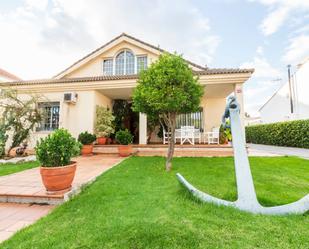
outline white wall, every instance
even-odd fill
[[[297,118],[302,119],[308,119],[309,117],[309,58],[306,63],[302,65],[296,73],[294,79],[294,80],[296,87],[296,92],[295,97],[296,101],[296,112]]]
[[[302,64],[296,72],[291,76],[293,88],[293,98],[294,112],[295,113],[291,114],[290,102],[289,91],[289,86],[288,82],[284,84],[264,106],[260,109],[261,119],[263,123],[271,123],[291,120],[304,119],[309,119],[309,59],[303,64]]]
[[[75,91],[78,95],[76,104],[69,104],[64,102],[63,99],[64,92],[54,92],[44,93],[42,96],[42,102],[52,102],[56,101],[60,103],[59,128],[63,128],[67,129],[76,139],[80,133],[84,131],[93,132],[94,127],[95,113],[95,109],[96,105],[102,105],[106,107],[111,107],[111,100],[99,92],[92,90],[88,91]],[[52,132],[50,131],[33,131],[29,139],[29,148],[34,148],[38,139],[46,136]],[[26,94],[19,94],[20,99],[25,99],[30,95]],[[7,146],[11,143],[8,141]]]

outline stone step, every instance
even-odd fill
[[[5,203],[24,203],[31,204],[35,203],[36,204],[41,204],[56,205],[60,204],[64,202],[64,196],[51,196],[45,195],[39,196],[33,195],[29,195],[9,194],[0,194],[0,202]]]
[[[219,145],[176,145],[174,156],[177,157],[187,156],[188,157],[202,157],[223,156],[233,156],[233,149],[231,146]],[[137,156],[166,156],[167,151],[169,147],[166,145],[133,145],[133,154]],[[95,145],[94,148],[94,153],[98,154],[111,155],[118,155],[118,150],[117,145]]]

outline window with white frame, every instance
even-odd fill
[[[105,59],[103,62],[103,75],[113,75],[113,59]]]
[[[117,55],[115,59],[115,75],[125,75],[134,74],[135,70],[135,57],[133,53],[128,50],[124,50]]]
[[[59,128],[59,118],[60,106],[60,102],[42,102],[38,104],[38,106],[42,111],[43,115],[43,119],[37,128],[37,131],[51,131],[55,130]]]
[[[138,56],[137,59],[137,73],[138,73],[147,68],[147,56]]]
[[[124,75],[125,61],[125,51],[124,51],[120,53],[116,56],[115,61],[115,75]]]
[[[132,52],[128,51],[126,51],[125,63],[126,65],[125,70],[125,74],[130,75],[130,74],[134,74],[135,70],[135,58]]]
[[[201,109],[197,112],[191,113],[186,113],[177,115],[176,120],[176,128],[181,128],[181,126],[193,126],[197,129],[200,129],[201,133],[203,130],[204,125],[203,112],[203,108],[199,108]]]
[[[128,50],[124,50],[119,53],[112,59],[113,58],[104,59],[103,62],[103,75],[131,75],[139,72],[147,68],[147,57],[148,56],[144,55],[135,56],[131,51]]]

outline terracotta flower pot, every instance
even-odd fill
[[[81,154],[84,156],[87,156],[92,155],[93,151],[93,144],[89,144],[91,145],[83,145],[81,150]]]
[[[122,157],[126,157],[132,154],[132,145],[119,145],[118,148],[119,155]]]
[[[50,192],[66,191],[71,189],[71,185],[73,181],[75,175],[76,167],[76,162],[71,162],[71,164],[66,166],[54,167],[47,167],[41,166],[40,168],[40,172],[43,183],[47,191]]]
[[[100,145],[105,145],[107,140],[107,138],[105,137],[98,137],[97,140],[97,144]]]

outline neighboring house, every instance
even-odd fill
[[[29,93],[38,93],[44,95],[47,101],[38,104],[47,111],[48,115],[40,127],[31,137],[31,146],[33,146],[38,138],[44,136],[60,126],[68,129],[76,138],[81,131],[93,132],[96,104],[112,108],[113,100],[118,99],[131,100],[133,90],[136,86],[139,72],[155,61],[164,50],[123,33],[107,43],[76,62],[51,79],[8,82],[6,85],[17,89],[22,99]],[[221,118],[225,108],[226,97],[234,92],[241,106],[241,116],[243,122],[243,83],[249,79],[254,70],[250,69],[212,69],[187,61],[195,75],[199,76],[199,83],[204,86],[205,92],[201,102],[200,113],[183,115],[178,125],[188,125],[193,122],[203,131],[209,131],[214,127],[219,127],[221,123]],[[139,144],[147,144],[147,119],[146,115],[139,113]],[[72,101],[64,100],[73,97]],[[66,93],[72,93],[71,97]]]
[[[19,81],[22,80],[18,77],[8,72],[3,69],[0,68],[0,83],[2,82],[15,81]]]
[[[291,113],[290,95],[289,84],[288,82],[283,85],[259,110],[261,117],[262,123],[271,123],[283,121],[302,119],[309,119],[309,57],[302,62],[302,63],[298,65],[298,69],[296,71],[291,77],[291,82],[293,109],[293,113]]]

